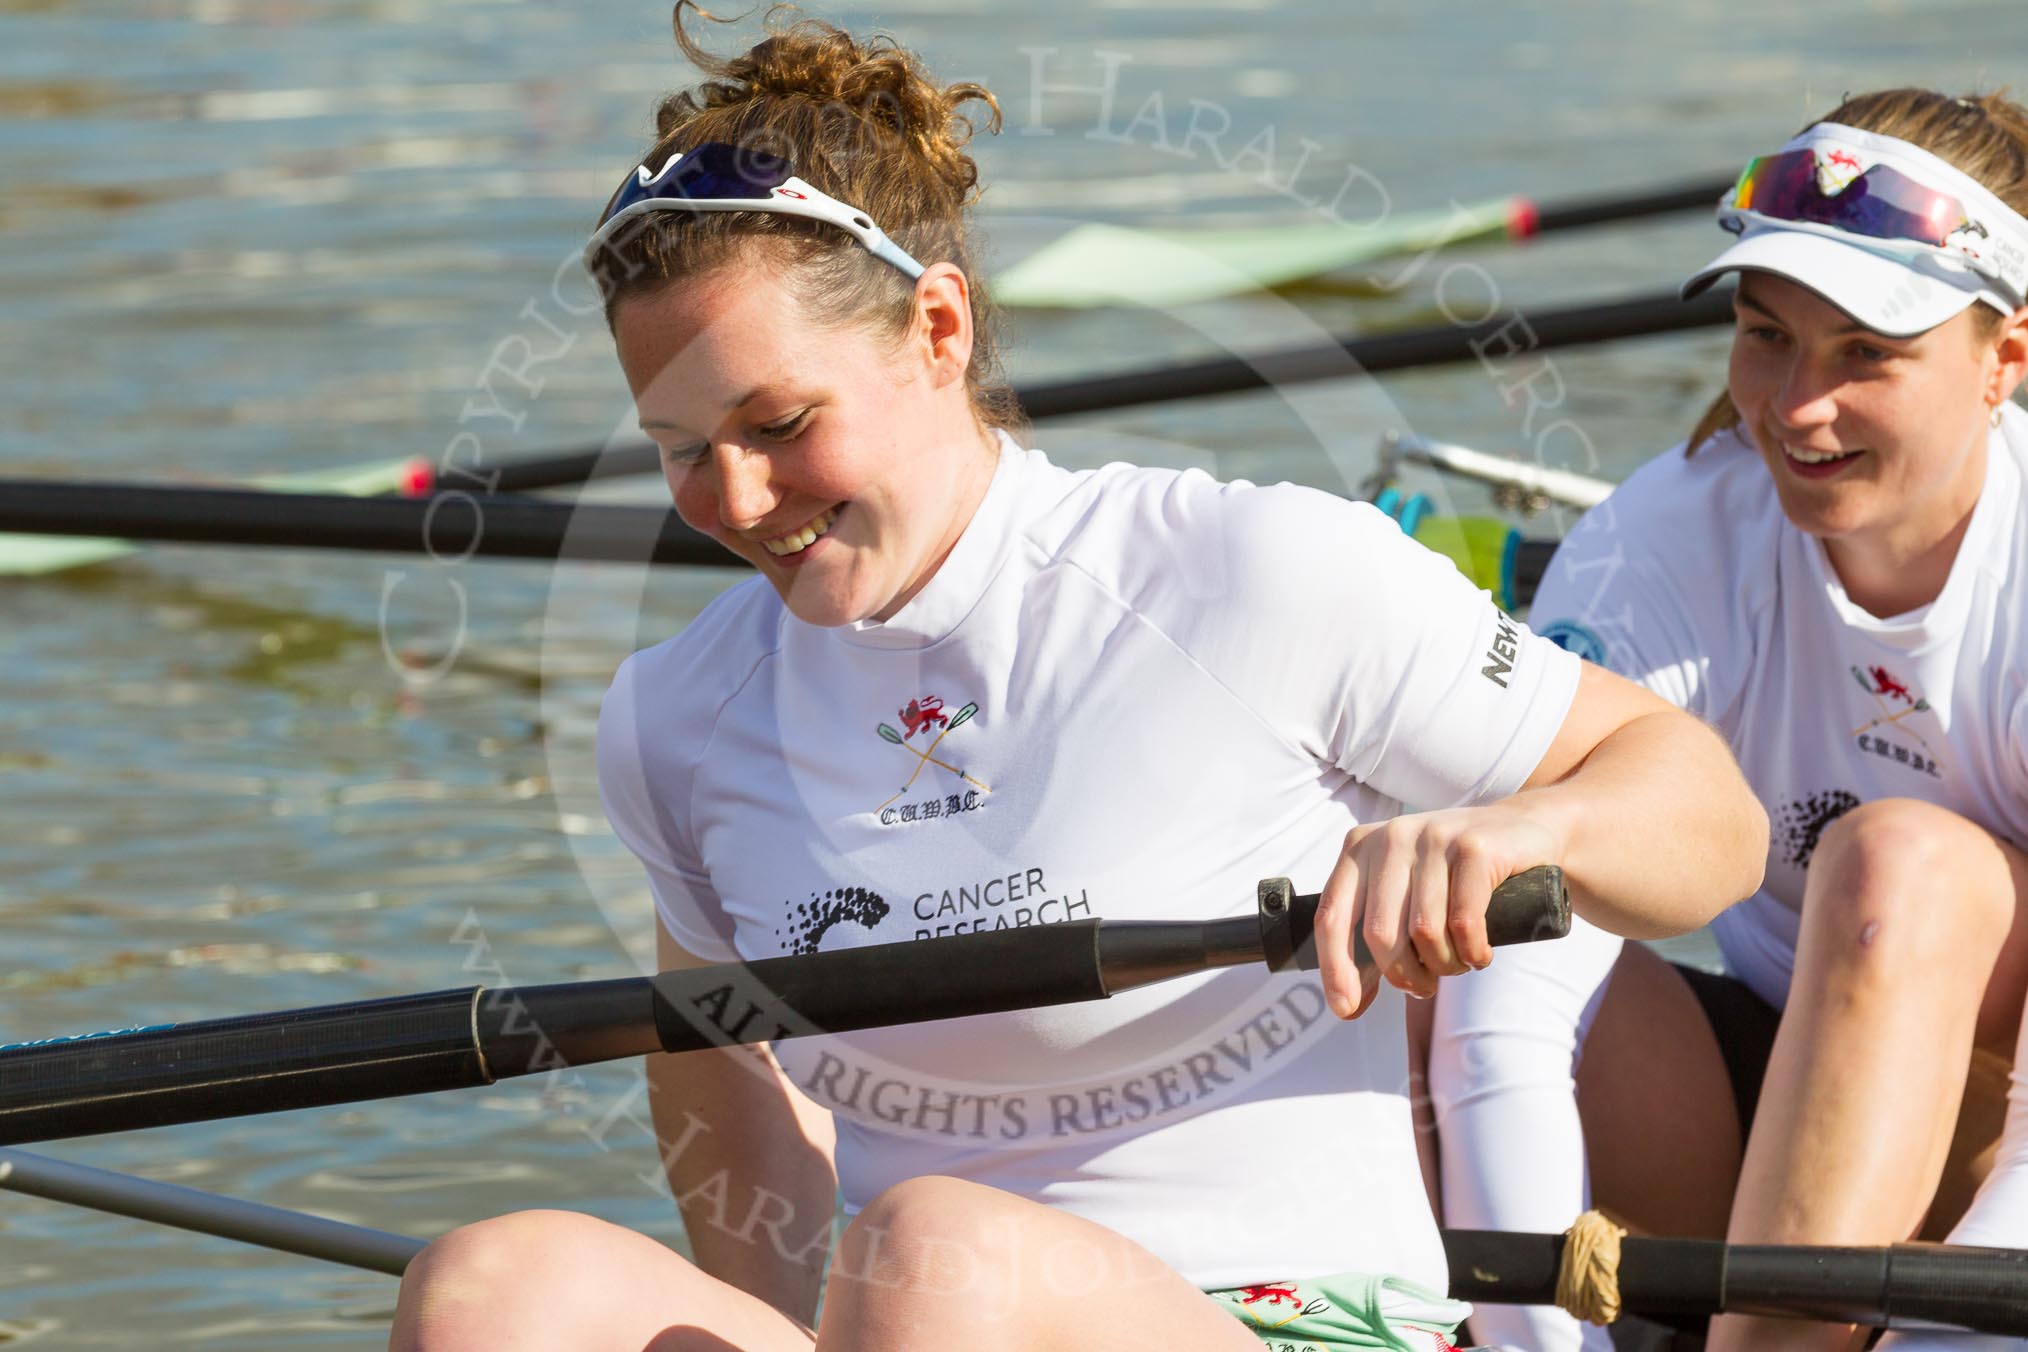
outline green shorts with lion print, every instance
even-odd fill
[[[1389,1352],[1452,1352],[1451,1339],[1472,1308],[1399,1278],[1346,1273],[1323,1277],[1258,1284],[1206,1293],[1248,1326],[1270,1352],[1349,1352],[1353,1349],[1385,1349]]]

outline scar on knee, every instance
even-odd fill
[[[1881,926],[1879,920],[1871,920],[1864,924],[1858,934],[1859,945],[1863,948],[1870,948],[1879,934]]]

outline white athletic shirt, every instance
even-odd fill
[[[1435,807],[1495,799],[1519,789],[1552,741],[1574,693],[1578,663],[1533,636],[1377,511],[1311,490],[1120,466],[1074,474],[1006,441],[989,494],[932,581],[890,621],[821,629],[795,620],[763,578],[736,585],[674,639],[634,655],[617,674],[599,722],[599,783],[614,829],[647,866],[662,923],[685,949],[711,960],[748,959],[1086,917],[1203,919],[1252,913],[1258,879],[1287,874],[1310,892],[1322,884],[1351,825],[1397,814],[1400,800]],[[952,1174],[1064,1208],[1132,1237],[1202,1287],[1365,1269],[1444,1286],[1445,1260],[1424,1196],[1411,1131],[1401,997],[1390,988],[1356,1025],[1332,1020],[1313,975],[1238,968],[1131,991],[1106,1002],[774,1043],[789,1076],[838,1120],[837,1174],[848,1211],[913,1175]]]
[[[1713,927],[1728,969],[1777,1008],[1784,1004],[1793,966],[1806,866],[1826,825],[1866,800],[1908,796],[1943,806],[2017,844],[2028,845],[2028,537],[2028,413],[2010,403],[1989,442],[1987,479],[1944,589],[1929,606],[1887,619],[1872,616],[1848,599],[1820,544],[1787,521],[1759,454],[1736,434],[1725,433],[1687,458],[1679,446],[1641,468],[1572,531],[1545,577],[1530,613],[1540,633],[1635,680],[1712,723],[1725,735],[1771,818],[1772,836],[1764,888],[1720,915]]]

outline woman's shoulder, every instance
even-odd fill
[[[1640,466],[1571,528],[1558,557],[1566,566],[1604,556],[1630,567],[1655,569],[1691,585],[1710,583],[1728,586],[1741,575],[1768,576],[1767,561],[1776,547],[1784,519],[1760,455],[1734,428],[1721,431],[1692,452],[1680,443]]]
[[[1607,499],[1618,511],[1666,530],[1673,528],[1744,534],[1774,530],[1781,520],[1778,500],[1772,491],[1761,455],[1736,428],[1722,429],[1693,451],[1682,442],[1642,464]]]
[[[718,711],[745,683],[760,664],[780,647],[784,608],[777,592],[758,574],[735,585],[713,600],[675,636],[630,654],[619,666],[601,709],[601,734],[609,736],[620,722],[635,730],[644,745],[675,746],[710,728]]]
[[[1287,483],[1260,485],[1243,479],[1221,480],[1200,469],[1146,467],[1115,463],[1078,476],[1076,486],[1061,499],[1040,541],[1047,551],[1069,556],[1127,582],[1139,577],[1174,579],[1179,571],[1232,567],[1251,558],[1297,560],[1305,548],[1326,542],[1341,550],[1381,526],[1398,535],[1400,530],[1375,510],[1325,491]]]
[[[1057,506],[1037,538],[1042,573],[1076,577],[1076,586],[1096,589],[1191,652],[1236,642],[1278,623],[1310,624],[1323,616],[1366,614],[1378,596],[1415,594],[1451,579],[1453,566],[1410,541],[1397,524],[1372,507],[1314,487],[1217,479],[1199,469],[1162,469],[1115,465],[1091,472]]]

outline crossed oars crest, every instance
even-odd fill
[[[958,776],[984,793],[991,793],[990,787],[958,768],[932,755],[945,736],[974,716],[979,709],[976,703],[968,702],[945,722],[935,738],[924,748],[919,749],[909,744],[903,735],[884,722],[878,724],[877,730],[882,739],[909,751],[918,758],[915,768],[903,786],[875,811],[883,810],[909,791],[925,765],[934,764]],[[911,727],[911,732],[927,725],[931,718],[943,721],[933,708],[921,724]]]
[[[1891,678],[1883,667],[1869,674],[1856,665],[1849,668],[1855,680],[1873,699],[1880,713],[1879,717],[1856,728],[1853,735],[1858,736],[1880,726],[1894,727],[1910,715],[1930,711],[1932,707],[1925,697],[1915,694]],[[1936,752],[1914,727],[1896,730],[1907,732],[1923,747],[1933,761],[1940,759]],[[1897,713],[1891,711],[1882,695],[1890,693],[1908,702],[1909,707]]]

